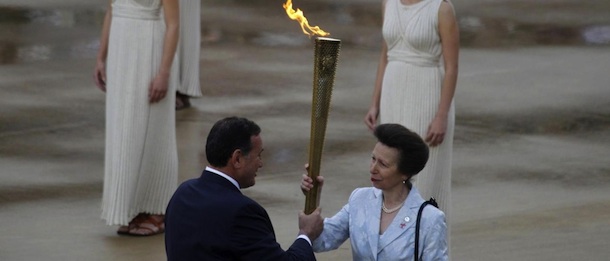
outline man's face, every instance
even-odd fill
[[[257,170],[263,166],[262,159],[263,146],[261,138],[259,134],[258,136],[252,136],[251,139],[252,148],[250,152],[246,155],[242,155],[242,161],[243,159],[242,167],[240,171],[240,180],[238,181],[242,189],[255,185],[255,178],[257,175]]]

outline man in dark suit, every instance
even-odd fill
[[[209,165],[198,179],[192,179],[182,183],[173,196],[167,208],[165,219],[165,242],[168,261],[209,260],[316,260],[310,243],[321,234],[323,224],[319,208],[309,215],[305,215],[302,211],[299,215],[299,233],[297,238],[286,252],[277,242],[269,216],[263,207],[253,200],[242,194],[240,190],[254,185],[257,170],[262,167],[261,155],[263,148],[259,125],[245,118],[230,117],[218,121],[211,129],[207,139],[206,154]]]

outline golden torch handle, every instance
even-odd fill
[[[318,185],[317,178],[320,172],[321,159],[329,111],[332,92],[340,47],[340,40],[336,39],[321,37],[317,37],[315,41],[313,88],[311,123],[311,132],[309,148],[309,165],[308,176],[312,178],[314,186],[306,195],[305,207],[304,211],[307,215],[311,213],[319,206],[319,201],[320,189]]]

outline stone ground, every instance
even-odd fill
[[[529,1],[485,0],[453,0],[460,22],[462,42],[458,88],[456,96],[457,120],[454,150],[452,260],[607,260],[610,235],[610,169],[607,158],[610,153],[610,73],[610,4],[606,1],[543,0]],[[0,189],[0,260],[165,260],[162,236],[143,238],[119,237],[99,219],[103,174],[104,122],[104,95],[93,86],[91,76],[105,1],[47,0],[0,0]],[[204,139],[211,125],[220,118],[233,115],[249,117],[262,125],[265,145],[265,164],[254,187],[243,191],[261,203],[270,213],[280,243],[287,248],[295,237],[297,213],[305,204],[298,188],[303,163],[307,162],[310,119],[313,48],[310,40],[301,34],[297,25],[285,17],[280,1],[258,0],[249,1],[205,0],[202,5],[202,33],[201,78],[205,96],[193,101],[194,108],[177,112],[177,126],[181,180],[198,176],[205,164]],[[379,45],[379,2],[374,0],[332,1],[295,1],[294,6],[303,9],[310,20],[343,41],[329,118],[322,169],[327,181],[322,196],[323,215],[330,216],[340,209],[355,186],[368,186],[368,160],[374,140],[361,122],[370,102]],[[349,260],[351,255],[348,242],[338,250],[317,255],[319,260]]]

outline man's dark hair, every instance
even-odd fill
[[[399,124],[380,124],[375,129],[374,134],[378,141],[387,146],[399,150],[399,155],[398,170],[402,173],[411,176],[418,174],[425,166],[429,156],[429,148],[419,135]]]
[[[206,158],[210,165],[216,167],[225,167],[233,152],[238,149],[241,150],[244,155],[246,155],[252,150],[251,137],[254,136],[258,136],[261,131],[260,127],[255,123],[245,118],[233,117],[227,117],[216,122],[208,134],[206,145]]]

